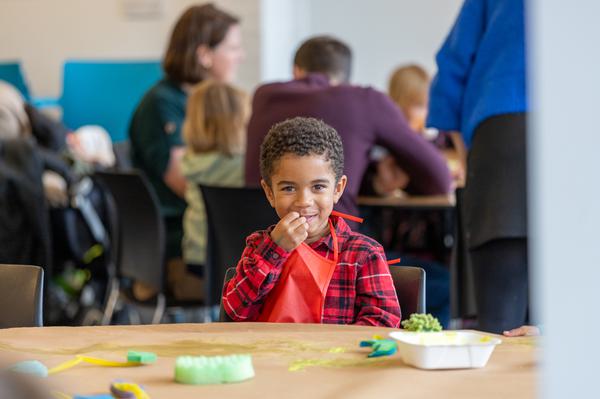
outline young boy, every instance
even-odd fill
[[[317,119],[297,117],[277,124],[271,128],[261,147],[260,164],[262,179],[261,184],[270,203],[281,219],[275,226],[254,233],[247,238],[247,245],[237,266],[236,274],[225,287],[223,297],[224,309],[234,321],[290,322],[346,324],[398,327],[401,313],[393,283],[382,247],[372,239],[351,231],[345,221],[332,210],[343,193],[348,179],[343,173],[344,158],[341,140],[335,129]]]

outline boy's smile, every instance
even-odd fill
[[[297,212],[301,217],[305,217],[308,225],[308,236],[305,242],[311,244],[329,233],[328,220],[334,205],[340,199],[346,184],[346,176],[342,176],[337,183],[330,161],[319,155],[312,155],[300,156],[293,154],[287,154],[278,159],[272,176],[270,187],[263,179],[261,183],[270,203],[275,209],[279,217],[282,218],[291,212]]]

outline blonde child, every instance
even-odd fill
[[[456,132],[440,132],[436,129],[426,129],[425,124],[428,113],[429,93],[431,82],[431,77],[423,67],[415,64],[399,66],[392,74],[389,81],[388,94],[392,100],[396,103],[405,116],[410,127],[416,132],[422,135],[440,149],[445,150],[453,149],[453,158],[448,164],[455,182],[460,186],[464,185],[464,177],[466,162],[466,149],[460,134]],[[383,176],[385,173],[390,174],[393,169],[393,160],[386,156],[378,167],[378,179],[384,181],[391,181]]]
[[[430,84],[430,77],[423,67],[416,65],[408,65],[397,68],[390,77],[388,94],[403,112],[409,124],[414,131],[422,134],[425,130],[425,122],[427,114],[428,100],[428,95]]]
[[[185,154],[182,159],[181,170],[187,181],[185,197],[187,206],[184,216],[184,236],[182,245],[184,262],[194,270],[206,265],[207,227],[205,208],[198,184],[233,187],[243,187],[244,179],[245,128],[249,112],[248,98],[244,92],[226,83],[210,80],[199,84],[193,88],[188,99],[185,120],[183,126],[183,135],[186,146]],[[179,284],[179,289],[184,290],[185,284]]]

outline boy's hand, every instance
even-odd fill
[[[281,219],[270,234],[273,241],[282,248],[288,252],[292,251],[306,239],[308,235],[308,224],[305,217],[300,217],[300,214],[296,212],[290,212]]]

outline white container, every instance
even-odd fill
[[[485,366],[496,345],[501,343],[500,339],[488,335],[472,332],[451,331],[441,332],[415,332],[398,331],[390,333],[391,337],[398,341],[398,352],[405,363],[421,369],[446,369],[469,368],[481,368]]]

